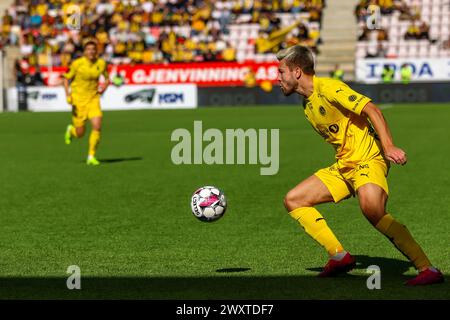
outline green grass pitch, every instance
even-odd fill
[[[287,191],[316,170],[333,162],[333,150],[312,129],[303,116],[302,108],[284,107],[211,108],[171,111],[128,111],[105,112],[103,136],[97,157],[105,162],[100,167],[87,167],[84,162],[87,149],[87,137],[68,146],[63,143],[63,133],[71,115],[67,113],[36,113],[0,114],[0,298],[51,299],[309,299],[450,299],[449,221],[450,211],[450,105],[438,104],[388,106],[384,111],[397,145],[407,150],[409,161],[405,167],[392,167],[389,178],[391,196],[387,210],[407,226],[437,267],[448,276],[445,284],[411,289],[403,286],[403,282],[415,274],[411,264],[363,218],[355,198],[336,204],[321,205],[319,209],[344,245],[358,260],[358,267],[347,275],[331,279],[320,279],[315,276],[327,260],[326,254],[285,212],[282,199]],[[276,176],[260,176],[260,165],[173,165],[170,156],[174,143],[170,141],[171,132],[177,128],[193,129],[193,120],[203,120],[203,128],[280,128],[280,170]],[[223,189],[228,198],[228,211],[221,220],[211,223],[198,222],[190,212],[190,195],[201,185],[215,185]],[[81,267],[81,290],[66,289],[67,269],[71,264]],[[381,290],[368,290],[366,267],[377,264],[381,269]]]

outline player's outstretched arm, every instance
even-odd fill
[[[102,86],[99,87],[98,91],[101,96],[106,90],[110,84],[109,77],[105,77],[105,81]]]
[[[102,74],[102,75],[104,78],[104,82],[102,86],[99,86],[98,91],[98,92],[101,96],[107,89],[110,84],[109,75],[108,71],[107,70],[107,65],[106,65],[104,70]]]
[[[405,152],[401,149],[395,146],[393,142],[392,136],[386,121],[380,109],[376,105],[369,101],[362,110],[361,114],[369,118],[380,139],[384,153],[387,159],[392,162],[403,165],[407,163],[407,157]]]
[[[69,80],[67,78],[63,77],[63,81],[64,89],[65,89],[66,99],[69,104],[72,104],[72,100],[70,92],[69,84]]]

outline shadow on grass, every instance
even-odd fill
[[[143,160],[143,157],[127,157],[123,158],[115,158],[97,159],[103,164],[108,164],[120,162],[129,161],[136,161]]]
[[[365,255],[355,255],[354,257],[356,260],[356,270],[367,270],[368,267],[374,265],[380,267],[382,275],[389,276],[400,276],[404,273],[408,271],[413,265],[408,261],[382,257],[372,257]],[[306,268],[306,270],[317,272],[323,271],[323,266],[320,267]]]
[[[284,299],[288,300],[311,299],[397,299],[450,299],[450,286],[448,282],[436,285],[423,287],[406,287],[402,284],[410,277],[401,274],[410,268],[410,263],[401,260],[362,256],[356,256],[359,264],[354,271],[346,275],[333,278],[318,278],[316,274],[299,276],[291,275],[252,276],[248,273],[239,273],[251,268],[223,268],[211,272],[211,276],[189,277],[81,277],[81,290],[68,290],[66,285],[67,277],[40,278],[0,277],[0,299],[145,299],[158,300],[167,299],[171,300],[210,299]],[[369,290],[366,285],[369,274],[365,274],[364,269],[371,265],[378,265],[381,270],[381,290]]]
[[[237,268],[227,268],[217,269],[216,272],[221,273],[233,273],[249,271],[252,269],[250,268],[244,268],[241,267]]]

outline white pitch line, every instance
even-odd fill
[[[379,108],[382,110],[393,108],[395,106],[392,104],[382,104],[378,106],[380,107]]]

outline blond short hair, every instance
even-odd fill
[[[279,61],[284,60],[291,71],[295,67],[300,67],[305,74],[311,75],[315,74],[314,66],[315,64],[314,60],[314,56],[312,52],[309,48],[299,45],[295,45],[279,51],[276,56]]]

